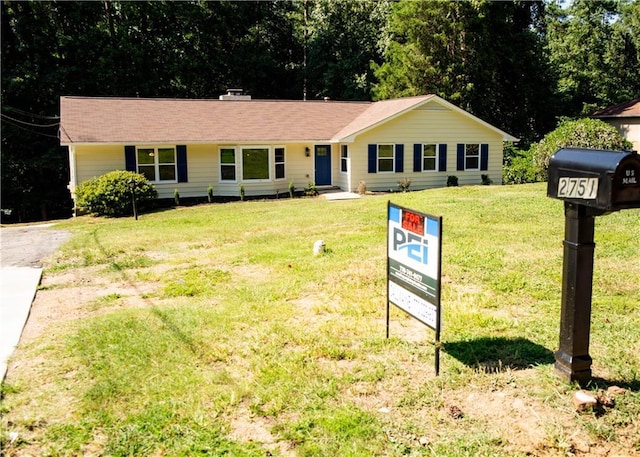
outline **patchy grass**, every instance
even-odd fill
[[[612,408],[596,413],[577,414],[570,403],[577,386],[564,383],[552,371],[558,336],[564,219],[561,202],[546,198],[543,184],[508,187],[486,186],[439,189],[333,202],[317,198],[205,205],[143,215],[139,220],[79,218],[57,225],[75,234],[48,262],[21,345],[13,358],[3,391],[1,444],[5,455],[140,455],[424,456],[625,455],[640,453],[640,343],[637,332],[640,322],[640,211],[630,210],[597,218],[591,348],[595,391],[614,384],[627,389]],[[443,323],[441,376],[434,377],[433,332],[392,307],[390,340],[385,338],[386,262],[386,199],[401,205],[443,216]],[[324,255],[312,256],[313,243],[322,238],[328,247]]]

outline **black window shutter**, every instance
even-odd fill
[[[414,172],[418,172],[422,171],[422,144],[414,144],[413,147],[413,170]]]
[[[377,145],[375,144],[369,144],[368,147],[368,173],[376,173],[377,169]]]
[[[399,173],[403,173],[404,169],[404,144],[396,144],[395,147],[395,172]]]
[[[178,182],[188,182],[187,169],[187,149],[186,145],[176,145],[177,158],[177,162]]]
[[[136,150],[135,146],[129,146],[124,146],[125,158],[125,167],[126,171],[137,172],[136,159]]]
[[[465,160],[465,145],[463,144],[457,144],[457,170],[459,171],[464,170]]]
[[[482,144],[480,145],[481,165],[481,170],[487,170],[488,168],[489,149],[489,145],[487,144]]]
[[[447,159],[447,144],[439,144],[439,148],[438,152],[439,156],[438,160],[439,166],[439,170],[437,171],[446,171],[447,163],[446,165]]]

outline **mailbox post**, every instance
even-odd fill
[[[622,209],[640,208],[640,157],[634,152],[567,148],[559,150],[550,158],[547,196],[564,200],[565,229],[559,348],[555,355],[555,372],[568,382],[575,381],[584,384],[591,379],[591,359],[589,352],[593,267],[595,245],[594,240],[595,217]]]
[[[556,359],[555,368],[559,375],[569,381],[587,382],[591,377],[591,364],[592,360],[589,354],[590,324],[594,252],[595,248],[594,237],[595,217],[589,212],[585,206],[565,202],[565,232],[563,262],[563,274],[559,348],[555,355]]]
[[[132,197],[132,203],[133,213],[135,220],[138,220],[137,204],[136,199],[136,194],[135,187],[136,189],[136,184],[133,179],[132,177],[129,181],[129,186],[131,191]]]

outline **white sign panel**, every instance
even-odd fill
[[[441,217],[435,217],[388,203],[388,275],[389,301],[422,322],[435,330],[439,328],[441,236]]]

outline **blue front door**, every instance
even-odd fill
[[[331,185],[331,145],[315,145],[315,185],[318,186]]]

